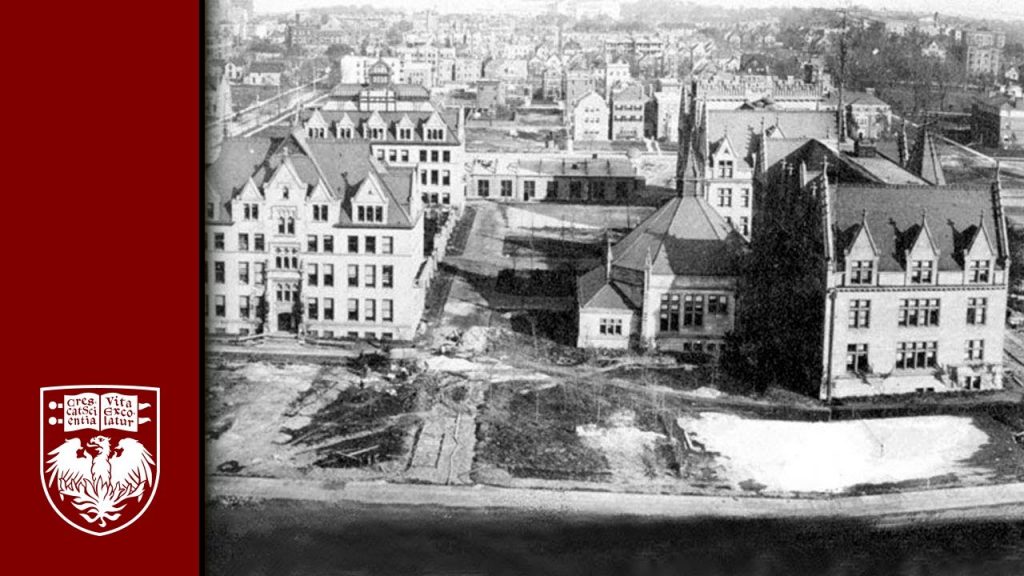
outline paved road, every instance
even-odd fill
[[[470,487],[376,483],[349,483],[342,487],[311,481],[215,476],[208,479],[207,497],[230,496],[245,498],[309,500],[324,502],[357,502],[386,505],[422,505],[458,508],[522,508],[540,512],[574,513],[601,516],[632,516],[672,518],[714,517],[719,518],[883,518],[899,515],[939,514],[957,510],[951,517],[966,515],[963,511],[984,508],[984,516],[1019,521],[1024,519],[1024,483],[876,495],[818,498],[723,497],[716,496],[674,495],[502,488],[477,485]]]

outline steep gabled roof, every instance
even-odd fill
[[[644,271],[646,259],[650,258],[652,274],[707,276],[735,275],[739,273],[739,257],[745,246],[744,240],[702,196],[676,196],[667,202],[613,247],[613,266],[638,271]]]
[[[962,253],[978,233],[978,226],[983,227],[996,237],[1001,229],[992,192],[985,187],[975,186],[886,186],[842,184],[830,187],[836,254],[843,255],[862,223],[866,224],[877,248],[879,269],[883,271],[904,271],[906,253],[920,240],[928,242],[938,251],[938,270],[962,270]],[[993,251],[998,252],[1000,248],[993,243]]]
[[[628,298],[620,285],[616,281],[609,282],[606,273],[606,269],[603,265],[586,273],[577,280],[577,300],[579,308],[606,309],[630,311],[639,309],[637,305]]]

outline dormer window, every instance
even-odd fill
[[[378,223],[384,221],[384,213],[383,206],[364,206],[357,206],[356,217],[356,221],[362,223]]]
[[[969,262],[968,275],[968,283],[989,283],[991,275],[991,260],[973,260]]]
[[[723,160],[718,162],[718,176],[721,178],[732,178],[734,173],[734,164],[732,160]]]
[[[345,139],[352,139],[353,135],[351,127],[338,127],[338,137]]]
[[[933,283],[934,275],[934,261],[930,260],[916,260],[911,262],[910,271],[910,284],[929,284]]]
[[[851,262],[850,271],[850,285],[872,285],[874,282],[874,260],[859,260]]]
[[[429,128],[425,130],[426,138],[429,141],[440,141],[444,140],[444,129],[440,128]]]
[[[412,128],[400,128],[398,131],[398,135],[400,140],[412,140]]]
[[[283,187],[282,190],[281,194],[282,198],[286,200],[289,199],[290,193],[289,188],[287,187]]]
[[[384,140],[384,134],[385,130],[382,128],[369,128],[369,138],[373,140]]]

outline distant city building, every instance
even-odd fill
[[[548,155],[506,154],[478,154],[473,160],[467,174],[467,198],[515,202],[534,201],[554,201],[598,203],[635,203],[645,188],[645,181],[631,162],[624,158],[553,157]]]
[[[563,96],[567,110],[572,108],[579,99],[595,90],[596,86],[593,75],[589,70],[577,70],[568,70],[564,73],[563,88]]]
[[[640,85],[636,84],[630,84],[617,90],[613,89],[611,95],[611,134],[613,140],[637,140],[644,138],[645,112],[646,98]]]
[[[880,99],[871,90],[865,93],[847,92],[844,96],[844,104],[846,108],[847,119],[846,124],[848,136],[855,138],[868,138],[877,139],[889,130],[891,123],[892,111],[890,105]]]
[[[303,110],[298,121],[309,140],[365,141],[369,144],[375,158],[386,165],[415,170],[422,203],[429,208],[446,209],[461,209],[465,196],[464,161],[464,120],[456,119],[457,126],[451,127],[441,111],[430,99],[426,90],[419,86],[397,85],[386,82],[387,75],[383,73],[374,80],[380,83],[364,85],[339,84],[320,108]]]
[[[249,85],[281,86],[284,75],[287,69],[286,63],[280,62],[267,61],[265,62],[254,62],[247,70],[243,78],[243,83]]]
[[[992,148],[1017,148],[1024,147],[1024,98],[1001,95],[983,99],[979,99],[973,103],[971,111],[971,121],[974,140],[979,142],[984,146]]]
[[[574,140],[581,141],[597,141],[609,139],[609,108],[602,96],[595,91],[593,91],[578,100],[571,110],[572,128],[571,135]]]

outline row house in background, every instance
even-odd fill
[[[579,99],[594,91],[596,86],[593,74],[588,70],[573,69],[565,71],[563,76],[562,93],[567,109],[571,109]]]
[[[611,93],[611,119],[610,124],[612,140],[638,140],[644,138],[646,96],[644,95],[643,88],[638,84],[633,83],[626,85],[620,85],[618,89],[613,89]]]
[[[571,137],[578,141],[609,141],[609,125],[610,117],[609,108],[602,96],[595,91],[591,92],[580,98],[571,109]]]
[[[636,203],[645,189],[645,181],[631,161],[625,158],[571,157],[554,157],[547,155],[508,154],[480,154],[468,166],[467,181],[467,194],[468,198],[510,202],[537,201],[587,202],[600,203]]]
[[[371,339],[412,339],[423,311],[426,279],[419,277],[424,263],[424,210],[420,200],[419,181],[413,169],[388,166],[374,158],[366,142],[308,138],[297,128],[285,136],[226,139],[216,160],[207,167],[206,210],[206,243],[203,262],[205,320],[210,333],[247,334],[262,332],[304,333],[319,337],[353,337]]]
[[[307,138],[317,140],[363,141],[368,143],[375,158],[389,166],[414,169],[422,202],[430,209],[462,209],[465,197],[464,122],[457,119],[458,126],[453,129],[423,88],[387,84],[365,86],[339,85],[321,108],[302,110],[298,120]]]

